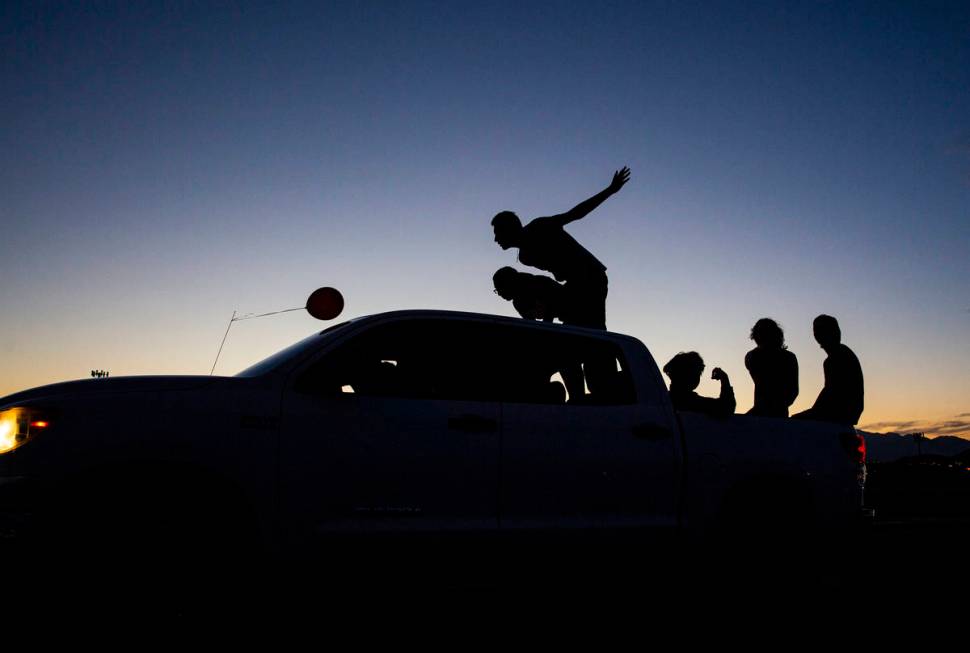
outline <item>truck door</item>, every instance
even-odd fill
[[[668,421],[665,410],[639,398],[627,362],[618,346],[608,340],[555,330],[522,329],[506,331],[502,346],[509,353],[506,372],[511,379],[533,379],[537,389],[531,390],[511,383],[504,385],[501,508],[501,524],[504,529],[667,527],[675,526],[679,471],[674,433],[661,426]],[[572,396],[567,397],[563,386],[571,386]]]
[[[378,324],[355,335],[295,373],[283,398],[281,432],[281,517],[284,534],[309,542],[334,533],[405,532],[494,529],[497,525],[499,406],[490,384],[488,342],[475,325],[453,320],[409,320]]]

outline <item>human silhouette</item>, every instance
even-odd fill
[[[502,298],[513,302],[515,308],[522,318],[550,322],[557,318],[564,324],[573,324],[565,287],[548,276],[520,272],[510,267],[502,267],[493,274],[494,291]],[[584,374],[582,365],[578,361],[565,363],[559,371],[562,376],[571,398],[581,397],[584,393]],[[596,364],[591,371],[594,377],[592,384],[596,386]]]
[[[798,418],[826,421],[855,426],[864,408],[864,382],[860,363],[852,350],[841,342],[841,331],[836,318],[825,314],[817,316],[812,324],[815,339],[827,355],[823,365],[824,375],[824,385],[814,405],[809,409],[794,416]]]
[[[663,371],[670,379],[670,396],[675,409],[681,411],[698,412],[717,417],[725,417],[733,414],[736,406],[735,396],[727,374],[720,368],[714,368],[710,377],[721,382],[720,396],[716,398],[702,397],[695,392],[705,366],[703,359],[698,352],[679,352],[664,366]]]
[[[788,350],[784,342],[784,333],[780,326],[771,318],[762,318],[757,321],[751,330],[750,338],[758,345],[745,355],[745,364],[755,385],[754,396],[754,405],[748,414],[771,417],[788,417],[788,409],[798,395],[798,365],[796,356]]]
[[[551,322],[557,317],[565,324],[571,324],[565,287],[551,278],[543,275],[535,275],[518,271],[511,267],[506,266],[496,271],[493,276],[494,292],[506,300],[512,301],[514,307],[522,318]]]
[[[608,288],[606,267],[564,230],[564,226],[584,217],[623,187],[629,179],[630,171],[625,167],[615,173],[609,186],[565,213],[552,216],[535,218],[523,226],[518,216],[510,211],[503,211],[495,215],[491,222],[496,241],[504,250],[515,246],[519,251],[518,258],[521,263],[552,273],[557,281],[564,282],[567,289],[573,325],[606,330],[605,305]]]

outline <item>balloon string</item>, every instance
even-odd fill
[[[225,333],[219,348],[217,355],[215,359],[211,370],[210,371],[210,376],[212,376],[225,342],[228,335],[229,330],[233,322],[236,318],[236,311],[234,311],[232,317],[229,322]]]
[[[256,315],[252,314],[247,314],[237,317],[233,317],[232,321],[240,321],[273,315],[289,312],[300,310],[305,310],[305,305],[300,307],[294,308],[271,312]]]
[[[233,322],[240,321],[262,317],[284,313],[300,310],[305,310],[305,306],[300,307],[271,312],[256,315],[252,314],[247,314],[237,317],[237,311],[234,311],[232,316],[229,322],[212,367],[210,371],[210,376],[212,376],[217,363],[222,351],[230,329]]]

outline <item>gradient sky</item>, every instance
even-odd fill
[[[863,426],[970,435],[970,3],[706,2],[404,2],[349,3],[5,2],[0,15],[0,394],[107,369],[113,374],[208,373],[231,314],[299,307],[313,288],[333,284],[345,293],[348,317],[401,308],[440,308],[512,315],[512,307],[492,293],[491,272],[517,261],[493,242],[489,220],[498,210],[511,209],[528,218],[564,211],[607,185],[614,170],[628,164],[633,177],[622,192],[568,230],[609,267],[608,327],[641,338],[661,363],[680,350],[695,350],[731,375],[742,412],[752,405],[752,385],[743,364],[750,326],[761,316],[777,318],[800,362],[802,392],[794,408],[810,406],[820,388],[823,353],[811,338],[811,319],[820,312],[837,316],[867,375]],[[302,312],[234,323],[216,373],[233,373],[322,326]],[[714,395],[717,383],[706,379],[699,391]]]

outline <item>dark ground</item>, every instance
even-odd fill
[[[488,626],[497,620],[556,624],[621,619],[627,624],[643,621],[665,626],[693,621],[685,615],[708,615],[756,621],[770,615],[789,620],[797,615],[892,611],[898,606],[962,605],[963,577],[970,548],[970,472],[961,460],[923,457],[870,467],[866,501],[876,512],[875,522],[852,531],[820,537],[767,531],[749,539],[699,542],[676,540],[656,546],[631,538],[598,538],[572,542],[568,548],[550,537],[516,550],[456,548],[440,560],[438,573],[431,575],[405,550],[385,569],[367,562],[381,559],[380,549],[352,557],[336,550],[324,572],[292,565],[281,574],[244,561],[219,576],[203,564],[190,576],[143,575],[145,560],[109,574],[93,569],[62,573],[55,564],[32,568],[23,560],[9,559],[0,601],[3,614],[19,623],[76,621],[122,623],[148,629],[213,628],[275,629],[281,625],[356,624],[368,632],[386,623],[436,624],[442,619]]]

